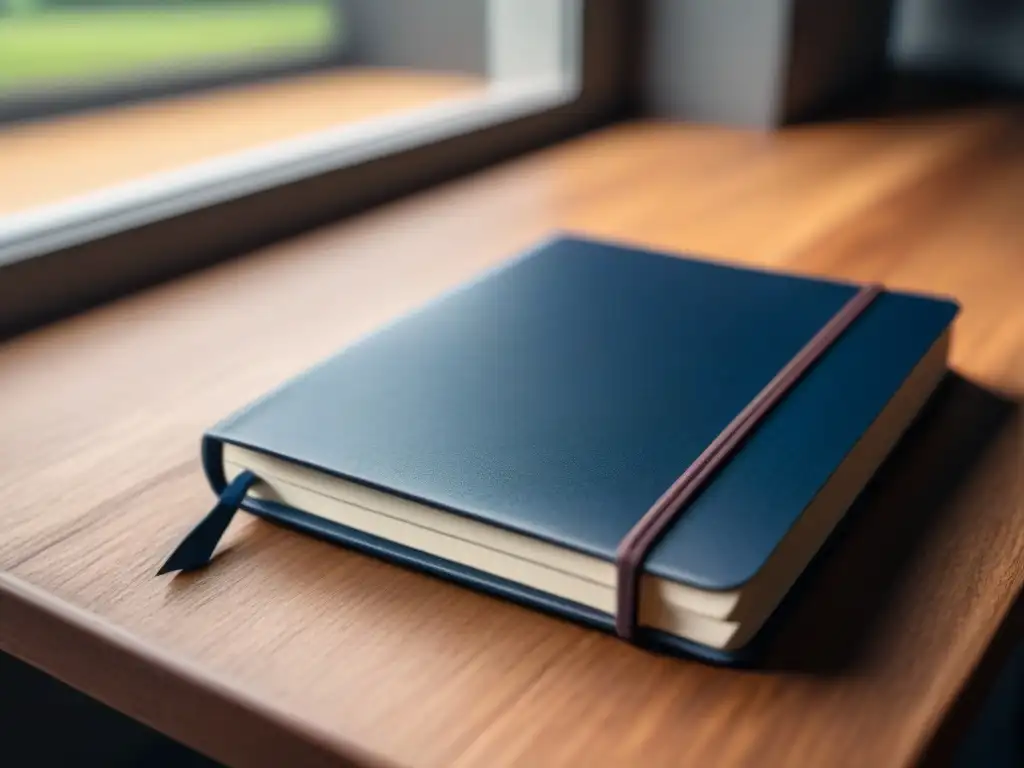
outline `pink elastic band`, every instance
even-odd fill
[[[678,514],[758,425],[807,371],[835,342],[850,325],[884,291],[881,285],[868,285],[861,288],[731,422],[628,532],[619,545],[616,555],[617,582],[616,631],[621,638],[632,640],[636,630],[639,596],[639,581],[644,561],[652,546],[671,525]]]

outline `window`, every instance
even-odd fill
[[[580,34],[579,2],[572,0],[2,0],[8,6],[0,25],[0,104],[4,95],[9,113],[49,112],[49,119],[17,122],[0,129],[0,155],[8,159],[0,202],[0,259],[22,258],[172,215],[548,109],[572,101],[578,90],[575,38]],[[99,102],[104,108],[80,111]]]
[[[0,86],[0,336],[335,218],[339,215],[602,122],[619,109],[628,73],[619,50],[626,0],[0,0],[0,68],[6,72]],[[115,28],[136,30],[128,42],[96,44],[100,31]],[[56,45],[60,34],[77,44]]]

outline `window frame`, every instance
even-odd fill
[[[404,114],[371,120],[225,157],[0,220],[0,337],[5,337],[137,289],[241,253],[510,156],[603,124],[620,115],[629,105],[633,72],[630,65],[629,0],[565,0],[559,44],[566,54],[559,77],[516,76],[516,67],[489,87],[483,97],[455,99]],[[543,10],[552,6],[551,0],[490,0]],[[510,25],[490,24],[492,34],[501,35]],[[510,47],[509,41],[488,41],[493,46]]]

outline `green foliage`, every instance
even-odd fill
[[[186,6],[265,5],[273,5],[278,6],[292,4],[304,4],[302,0],[13,0],[17,2],[27,2],[37,7],[76,9],[86,10],[92,9],[129,8],[172,8]]]
[[[22,16],[31,14],[40,11],[45,5],[47,0],[0,0],[0,11],[5,11],[9,14],[15,16]]]
[[[272,57],[284,51],[314,51],[328,48],[336,38],[336,19],[327,0],[228,3],[200,1],[188,6],[176,0],[151,7],[109,9],[99,13],[88,10],[46,8],[40,13],[0,16],[0,91],[24,88],[49,81],[91,79],[216,60]],[[80,1],[79,6],[94,4]]]

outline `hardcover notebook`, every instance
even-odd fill
[[[204,566],[236,508],[375,555],[610,631],[637,642],[729,662],[754,638],[944,375],[954,302],[839,282],[748,269],[566,237],[554,239],[353,344],[209,430],[201,446],[205,471],[221,502],[181,543],[161,572]]]

